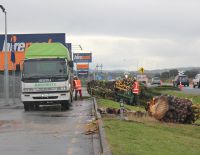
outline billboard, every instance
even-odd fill
[[[72,57],[72,43],[65,43],[65,45],[68,49],[70,54],[71,59]]]
[[[76,63],[88,63],[92,62],[92,53],[74,53],[73,56],[73,61]]]
[[[10,34],[7,36],[8,44],[7,42],[7,47],[8,51],[11,51],[12,46],[11,45],[11,38],[12,36],[16,36],[16,42],[14,44],[14,51],[23,52],[25,51],[27,47],[28,47],[33,43],[39,42],[39,43],[43,42],[48,43],[55,42],[59,42],[65,45],[65,33],[48,33],[46,34]],[[4,41],[5,39],[5,35],[0,35],[0,51],[4,51],[5,49],[5,45]]]
[[[24,54],[27,48],[33,43],[43,43],[41,42],[49,43],[58,42],[63,44],[64,46],[65,44],[65,33],[48,33],[44,34],[8,34],[7,39],[8,60],[8,66],[9,70],[12,70],[11,56],[10,52],[12,49],[13,48],[15,52],[15,65],[18,64],[22,64],[22,63],[24,59]],[[5,46],[6,46],[4,41],[5,39],[5,35],[0,35],[0,70],[4,70],[4,56]],[[14,36],[16,37],[16,41],[12,44],[11,41],[11,37]],[[15,66],[14,67],[15,69]]]
[[[89,70],[89,64],[77,64],[76,68],[77,66],[77,70]]]
[[[87,78],[89,73],[88,70],[77,70],[78,77],[83,77]]]
[[[76,65],[77,71],[77,73],[79,77],[82,77],[87,78],[89,73],[89,64],[78,64]]]

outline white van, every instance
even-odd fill
[[[145,84],[148,84],[148,79],[147,75],[142,74],[138,74],[140,75],[137,75],[137,81]]]

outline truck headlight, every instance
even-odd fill
[[[57,90],[59,91],[63,91],[67,90],[67,89],[66,85],[65,87],[58,87]]]

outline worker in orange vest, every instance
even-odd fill
[[[77,100],[77,95],[79,91],[80,98],[82,99],[82,91],[81,80],[77,78],[79,77],[75,76],[74,78],[74,82],[75,96],[75,100]]]
[[[138,104],[138,100],[139,90],[139,81],[138,83],[135,79],[134,81],[132,91],[132,92],[134,95],[134,103],[137,104]]]

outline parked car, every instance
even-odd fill
[[[147,85],[148,81],[148,79],[147,75],[141,74],[136,76],[138,77],[136,78],[138,82],[142,83],[146,85]]]
[[[193,83],[193,87],[194,89],[197,85],[199,89],[200,87],[200,74],[197,74],[193,80],[192,83]]]
[[[161,81],[159,77],[153,77],[151,81],[151,85],[158,84],[156,85],[161,85]]]
[[[180,81],[181,83],[181,84],[185,86],[189,86],[189,80],[187,76],[188,75],[177,75],[173,81],[173,86],[175,87],[180,85]]]

